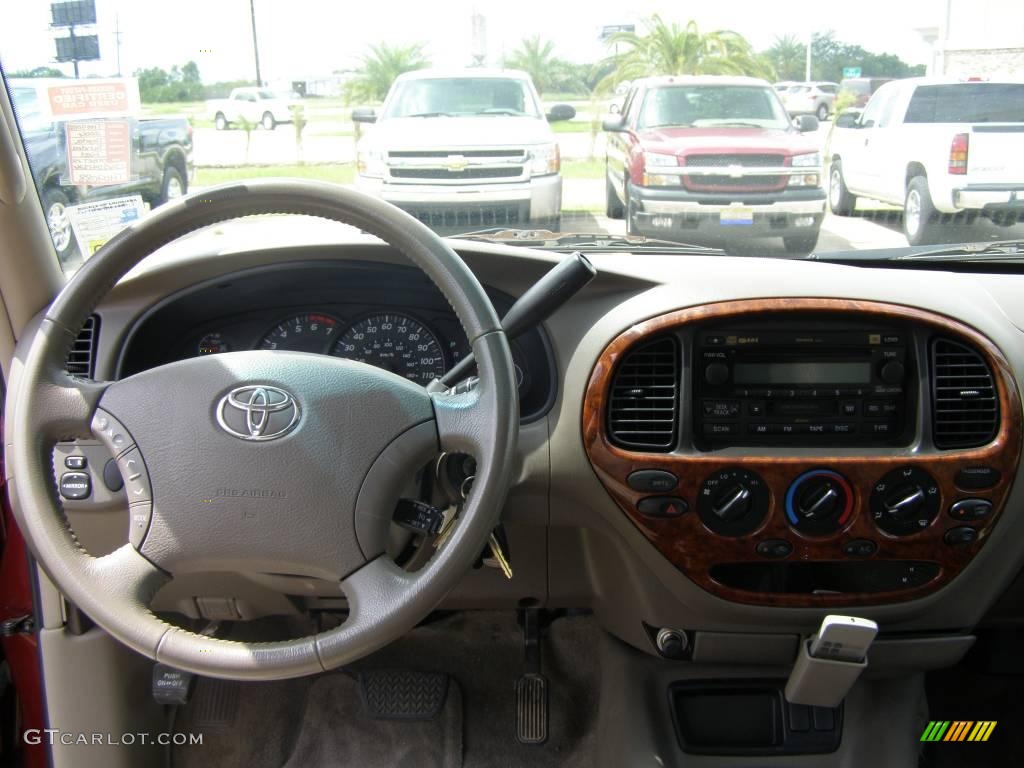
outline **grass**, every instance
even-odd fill
[[[347,185],[354,181],[355,169],[353,164],[332,164],[330,165],[282,165],[223,167],[201,167],[196,170],[195,186],[207,186],[253,178],[278,177],[290,177],[328,181]]]
[[[591,132],[591,125],[589,120],[578,120],[576,121],[564,121],[552,123],[551,128],[556,133],[587,133]]]
[[[604,160],[563,160],[562,165],[562,174],[564,178],[573,179],[584,179],[599,180],[603,178],[605,170],[604,165]]]

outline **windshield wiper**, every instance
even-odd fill
[[[547,230],[511,229],[493,228],[451,236],[457,239],[518,245],[541,249],[555,250],[568,247],[583,251],[622,251],[655,250],[663,253],[697,255],[723,255],[724,251],[717,248],[676,242],[641,236],[618,235],[599,233],[557,233]]]
[[[760,128],[765,127],[760,124],[741,121],[714,121],[703,127],[741,127]]]
[[[510,108],[489,108],[487,109],[481,110],[474,113],[476,115],[498,115],[521,116],[525,116],[527,113]]]
[[[1024,241],[1018,240],[999,241],[956,244],[952,245],[904,247],[820,253],[811,254],[808,258],[813,260],[832,261],[949,262],[1024,261]]]
[[[434,112],[430,112],[414,113],[406,115],[404,117],[418,118],[422,117],[423,118],[435,117],[444,116],[454,116],[452,113],[440,111],[436,111]]]

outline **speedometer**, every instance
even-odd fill
[[[281,323],[266,334],[261,342],[260,348],[267,350],[282,350],[317,353],[325,353],[330,339],[340,323],[336,318],[322,314],[307,313],[290,318]]]
[[[424,385],[444,374],[446,370],[442,348],[436,336],[419,322],[408,316],[396,313],[369,316],[355,323],[342,335],[333,348],[334,355],[362,362],[394,372],[414,382]]]

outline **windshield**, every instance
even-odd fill
[[[539,117],[539,111],[525,82],[516,79],[478,78],[469,76],[458,78],[411,79],[396,83],[382,116],[388,118],[434,115],[465,116],[469,115],[506,114]]]
[[[700,127],[723,126],[736,126],[786,129],[790,127],[790,122],[782,106],[768,87],[724,86],[674,86],[651,89],[646,93],[637,128],[652,128],[668,126]]]
[[[444,236],[481,238],[536,248],[726,254],[741,257],[802,258],[1024,240],[1024,23],[1015,0],[915,4],[865,0],[852,4],[813,2],[790,14],[759,0],[690,5],[644,0],[640,3],[459,0],[437,8],[388,0],[358,7],[307,0],[227,0],[218,3],[178,0],[166,14],[130,0],[75,0],[73,14],[60,1],[9,3],[0,26],[0,68],[56,258],[69,276],[119,231],[179,197],[257,178],[311,179],[357,190],[396,206]]]

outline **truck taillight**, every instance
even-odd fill
[[[967,171],[969,144],[969,134],[965,133],[959,133],[954,136],[951,143],[948,166],[948,173],[956,175],[965,175]]]

